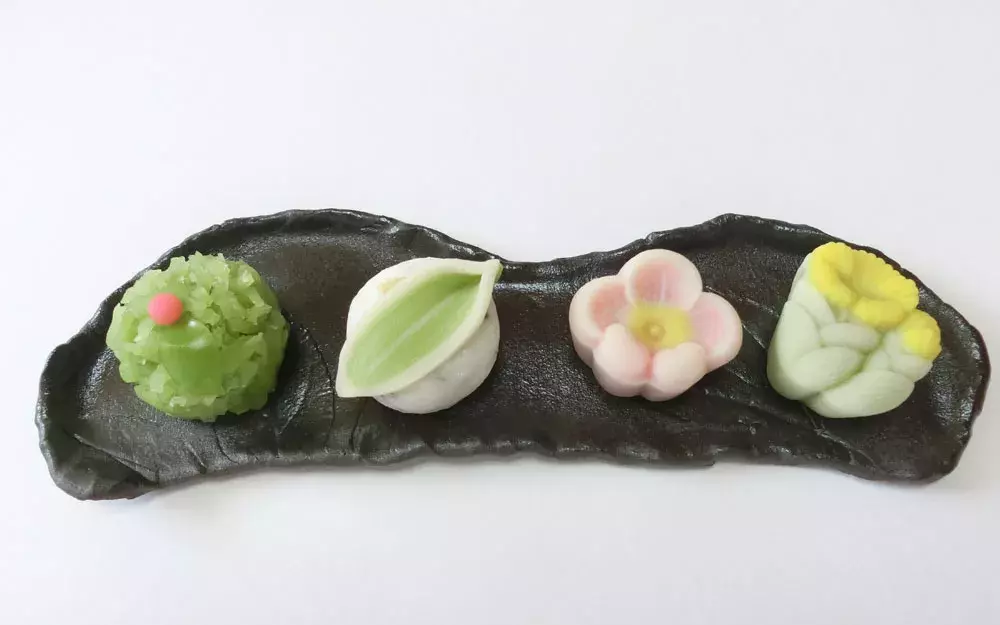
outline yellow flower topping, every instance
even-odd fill
[[[630,310],[627,321],[627,326],[632,335],[639,341],[651,349],[656,350],[672,348],[691,340],[694,334],[690,318],[687,312],[678,308],[659,305],[637,304]]]
[[[941,332],[936,320],[924,311],[915,310],[908,316],[898,328],[903,344],[911,353],[927,360],[934,360],[941,353]]]
[[[901,275],[885,261],[872,253],[854,249],[843,243],[831,242],[816,248],[810,258],[808,276],[813,285],[834,306],[848,310],[861,321],[879,330],[887,330],[899,325],[918,304],[918,291],[915,283]]]

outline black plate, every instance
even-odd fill
[[[753,217],[726,215],[700,225],[657,233],[618,250],[540,263],[507,262],[495,295],[501,326],[501,353],[493,373],[479,390],[450,410],[423,416],[398,414],[369,399],[339,399],[332,389],[348,306],[355,292],[378,270],[413,257],[430,256],[484,259],[491,255],[432,230],[358,212],[327,210],[291,212],[227,222],[195,235],[164,255],[154,266],[163,266],[171,256],[218,252],[254,265],[276,291],[293,329],[277,390],[263,410],[241,416],[226,415],[212,425],[169,418],[140,401],[118,377],[116,360],[103,343],[112,312],[127,285],[110,295],[83,330],[53,352],[43,372],[36,418],[43,452],[55,482],[68,493],[82,499],[126,498],[197,476],[251,466],[309,464],[388,464],[424,455],[507,454],[527,450],[560,457],[601,456],[620,461],[710,466],[719,457],[826,466],[869,479],[923,481],[937,479],[955,469],[987,390],[990,368],[982,336],[964,318],[919,282],[922,307],[940,322],[944,350],[931,371],[901,408],[872,418],[827,420],[776,394],[765,380],[766,349],[795,271],[808,251],[833,238],[812,228]],[[733,302],[743,320],[746,334],[742,351],[732,363],[710,374],[680,398],[662,403],[616,398],[604,393],[570,346],[567,313],[572,294],[591,278],[615,273],[634,254],[658,246],[686,254],[700,268],[706,287]]]

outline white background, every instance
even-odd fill
[[[822,470],[723,464],[709,470],[671,471],[616,467],[597,462],[566,465],[532,458],[458,465],[430,462],[398,470],[284,470],[213,480],[128,502],[78,503],[54,487],[47,474],[32,421],[37,381],[48,351],[79,328],[104,296],[183,237],[227,218],[297,208],[341,207],[365,210],[435,227],[509,258],[538,260],[616,247],[652,231],[699,222],[724,212],[750,213],[808,223],[856,242],[873,244],[912,269],[983,331],[989,344],[999,345],[996,214],[1000,201],[1000,3],[993,1],[572,1],[60,2],[0,0],[0,199],[4,293],[0,478],[0,621],[13,624],[422,623],[585,625],[628,623],[984,624],[1000,622],[1000,413],[990,399],[957,471],[929,487],[882,486]]]

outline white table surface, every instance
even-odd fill
[[[365,210],[431,226],[510,258],[533,260],[616,247],[645,234],[737,211],[808,223],[848,239],[875,245],[913,270],[984,333],[988,343],[1000,345],[997,216],[1000,200],[1000,2],[978,2],[576,1],[56,2],[0,1],[0,202],[4,283],[0,487],[0,622],[13,624],[422,623],[585,625],[627,623],[986,624],[999,622],[1000,413],[990,398],[957,471],[929,487],[887,486],[823,470],[723,463],[709,470],[663,471],[587,462],[566,465],[533,458],[455,465],[432,461],[398,470],[278,470],[204,482],[131,501],[81,504],[57,490],[46,473],[32,420],[38,378],[48,351],[80,328],[104,296],[183,237],[227,218],[298,208],[340,207]]]

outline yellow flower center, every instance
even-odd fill
[[[885,261],[872,253],[853,249],[842,242],[824,244],[813,251],[809,264],[808,277],[817,290],[833,305],[849,311],[861,321],[879,330],[887,330],[900,324],[917,305],[919,297],[916,284],[903,276]]]
[[[916,310],[909,315],[898,328],[904,345],[911,353],[927,360],[934,360],[941,353],[941,336],[940,329],[935,319],[924,311]]]
[[[678,308],[648,304],[637,304],[630,310],[627,321],[627,326],[632,335],[639,341],[651,349],[655,350],[672,348],[691,340],[694,334],[690,318],[687,312]]]

